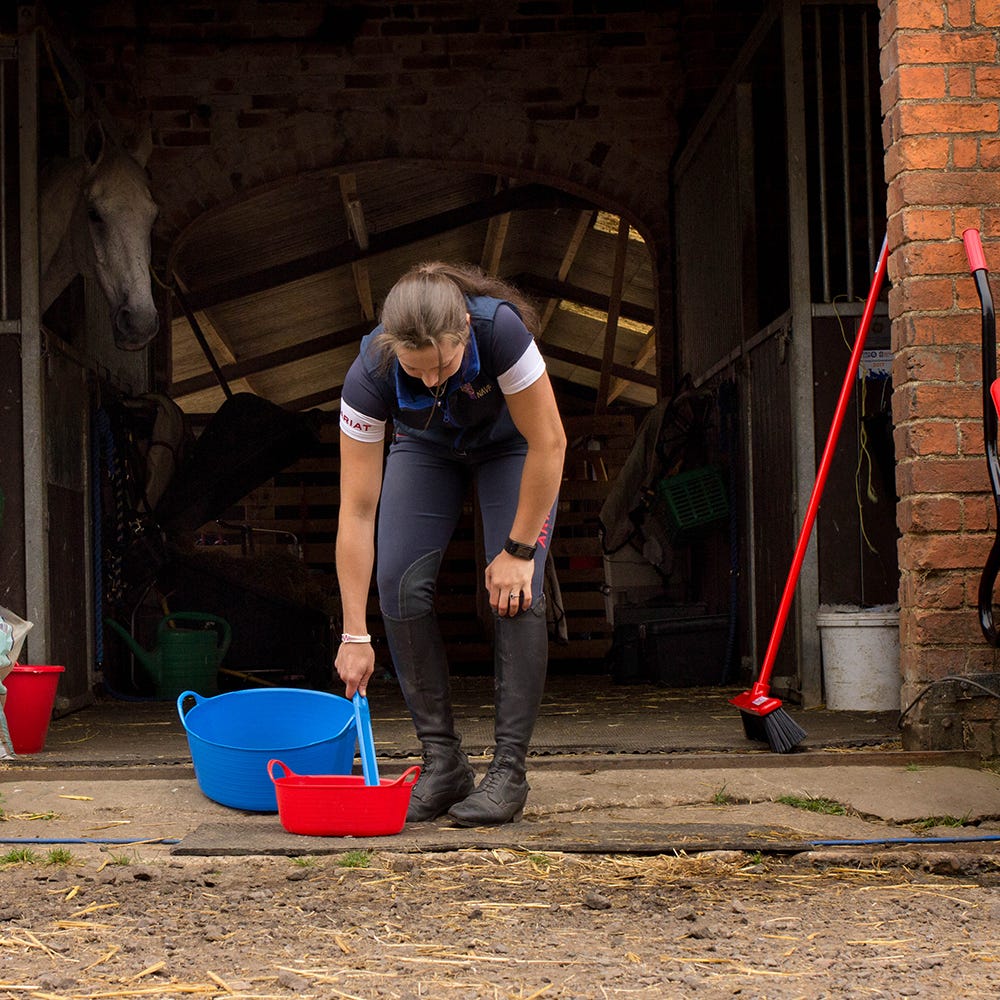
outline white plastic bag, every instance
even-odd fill
[[[20,654],[24,640],[33,623],[26,621],[0,605],[0,760],[10,759],[15,757],[4,713],[4,707],[6,699],[6,691],[3,681],[12,669]]]
[[[0,617],[0,666],[8,666],[13,662],[9,656],[9,654],[13,646],[13,627]]]
[[[3,606],[0,606],[0,682],[9,673],[20,654],[25,637],[34,624],[24,620]],[[9,637],[9,645],[4,642],[4,633]]]

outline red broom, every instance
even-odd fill
[[[778,698],[770,696],[770,679],[802,565],[823,490],[856,375],[887,265],[887,237],[883,242],[856,339],[819,466],[791,566],[758,679],[749,690],[731,699],[730,703],[740,708],[746,738],[768,743],[773,752],[786,753],[799,744],[807,734],[786,712]]]

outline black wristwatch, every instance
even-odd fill
[[[537,546],[529,545],[517,542],[508,537],[503,547],[506,552],[517,558],[530,561],[534,558]]]

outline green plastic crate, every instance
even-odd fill
[[[663,511],[667,525],[676,534],[686,534],[725,518],[730,510],[720,469],[715,466],[706,466],[663,478],[658,482],[657,493],[662,502]]]

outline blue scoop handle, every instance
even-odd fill
[[[353,697],[353,702],[359,747],[365,784],[376,786],[380,784],[379,774],[376,759],[369,707],[367,698],[356,692]]]

